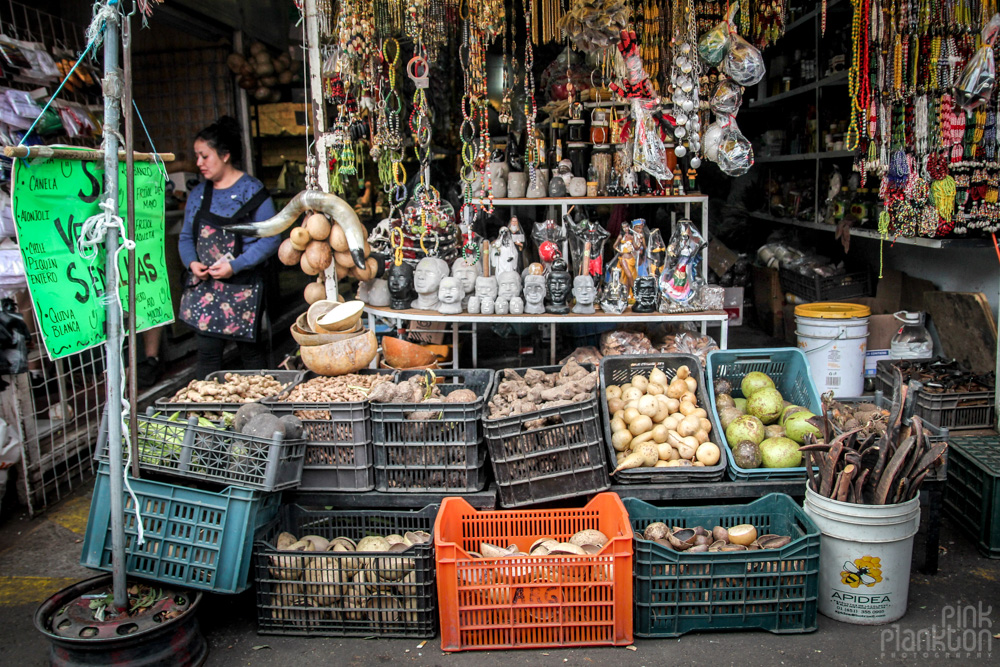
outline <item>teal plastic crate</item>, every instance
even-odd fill
[[[950,441],[949,464],[944,501],[945,508],[974,539],[981,553],[988,558],[1000,558],[1000,436],[975,436],[954,438]]]
[[[761,629],[776,633],[804,633],[816,630],[819,580],[820,530],[797,503],[785,494],[771,494],[745,505],[659,508],[634,498],[623,498],[635,536],[634,575],[634,635],[645,637],[676,637],[692,631]],[[647,525],[657,521],[680,527],[702,526],[710,531],[716,524],[727,528],[744,523],[754,524],[760,534],[789,535],[793,540],[781,549],[697,554],[679,552],[641,537]]]
[[[256,531],[276,518],[280,504],[280,494],[254,491],[234,486],[226,487],[220,491],[209,491],[145,479],[131,479],[130,484],[139,502],[134,502],[128,493],[124,491],[126,572],[133,577],[218,593],[239,593],[248,588],[253,542]],[[112,570],[110,509],[110,478],[108,464],[101,464],[97,476],[80,563],[87,567],[108,571]],[[138,525],[135,514],[136,504],[142,517],[145,542],[138,545]]]
[[[713,350],[707,356],[706,375],[709,386],[711,405],[714,420],[721,423],[715,400],[715,383],[722,379],[730,381],[733,386],[733,398],[743,397],[740,388],[741,380],[751,372],[763,372],[772,379],[785,400],[808,409],[816,415],[823,415],[821,399],[810,374],[808,361],[804,353],[796,348],[770,348],[764,349],[730,350]],[[778,469],[766,468],[747,469],[737,466],[723,431],[718,439],[727,457],[729,476],[735,480],[800,479],[805,480],[805,466]]]

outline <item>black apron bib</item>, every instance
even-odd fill
[[[180,304],[180,319],[202,334],[244,342],[255,342],[258,334],[261,311],[264,300],[264,277],[261,265],[221,280],[212,278],[200,279],[189,272]],[[210,212],[214,189],[212,182],[207,180],[200,208],[193,219],[198,261],[209,267],[221,258],[230,255],[230,262],[242,254],[242,236],[228,230],[228,226],[244,222],[269,196],[263,187],[234,214],[228,218]]]

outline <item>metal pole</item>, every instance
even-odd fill
[[[121,106],[123,118],[123,135],[125,144],[127,227],[128,238],[134,240],[135,236],[134,140],[133,131],[131,40],[131,15],[126,15],[123,20],[122,31],[123,92]],[[128,336],[129,346],[128,394],[130,406],[129,417],[129,445],[131,453],[131,475],[138,478],[140,474],[137,435],[138,423],[137,351],[139,344],[136,328],[136,255],[134,247],[128,250],[127,272],[128,300]]]
[[[127,586],[126,582],[123,486],[121,385],[121,318],[117,303],[112,300],[107,305],[106,377],[108,416],[108,435],[110,467],[113,585],[115,609],[122,610],[128,608]],[[119,73],[119,38],[118,13],[108,19],[104,36],[104,77],[102,84],[104,95],[105,201],[116,209],[118,201],[118,133],[120,125],[119,99],[121,94],[121,77]],[[105,244],[106,252],[106,290],[117,290],[119,281],[116,258],[119,242],[117,229],[107,229]]]

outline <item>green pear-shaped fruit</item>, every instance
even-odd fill
[[[799,444],[788,438],[778,437],[780,438],[768,438],[759,444],[763,468],[789,468],[801,465],[802,454],[799,450]]]
[[[741,390],[745,398],[749,399],[755,393],[763,389],[771,388],[775,388],[775,384],[771,378],[762,372],[751,372],[744,377],[741,383]]]
[[[764,438],[764,424],[757,418],[750,415],[744,415],[732,421],[726,431],[726,440],[731,445],[747,440],[759,444]]]
[[[734,405],[742,414],[746,414],[746,408],[747,400],[744,398],[734,398]]]
[[[812,434],[819,439],[822,435],[822,431],[808,420],[815,416],[806,411],[796,413],[788,418],[784,424],[787,437],[802,445],[807,434]]]
[[[766,388],[755,392],[751,397],[747,399],[747,414],[754,416],[761,420],[765,425],[773,423],[778,420],[783,407],[781,394],[776,389],[770,388]]]
[[[784,424],[788,417],[797,412],[804,411],[808,411],[807,409],[801,406],[792,404],[783,408],[781,416],[779,420],[779,424]]]

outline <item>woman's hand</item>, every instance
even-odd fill
[[[204,264],[198,261],[195,261],[190,264],[189,268],[194,276],[200,279],[208,279],[210,276],[208,267]]]
[[[226,279],[234,275],[230,262],[225,260],[221,260],[208,268],[208,273],[212,278],[219,279]]]

